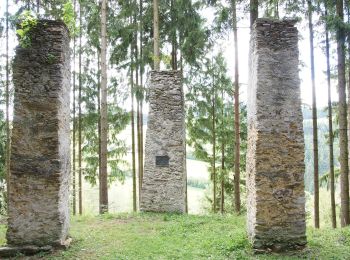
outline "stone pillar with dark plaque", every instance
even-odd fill
[[[141,211],[164,212],[177,212],[182,213],[186,212],[186,160],[184,98],[181,71],[153,71],[150,73],[149,86],[149,113],[146,136],[144,174],[142,184],[140,207]]]
[[[9,247],[0,249],[0,255],[4,256],[18,253],[31,254],[40,251],[46,251],[56,247],[66,247],[70,240],[67,238],[69,225],[69,189],[70,167],[70,41],[68,29],[62,22],[47,20],[39,20],[37,25],[29,31],[30,45],[25,47],[17,47],[13,65],[14,99],[14,110],[9,185],[9,197],[7,242]]]
[[[304,159],[303,117],[301,107],[299,71],[298,31],[293,20],[285,20],[257,19],[252,29],[250,52],[250,72],[248,92],[248,142],[247,161],[247,211],[248,233],[255,250],[283,251],[303,248],[306,244],[305,226]]]

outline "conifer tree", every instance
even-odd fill
[[[346,90],[345,67],[345,33],[344,29],[342,25],[344,21],[344,9],[343,0],[336,0],[336,12],[338,21],[338,25],[336,29],[337,48],[338,66],[337,64],[338,74],[338,87],[339,101],[338,105],[339,113],[339,135],[340,157],[340,180],[341,212],[341,226],[344,227],[350,225],[349,204],[349,180],[348,147],[347,122]]]

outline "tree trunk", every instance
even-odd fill
[[[212,175],[213,185],[213,213],[216,213],[217,206],[216,205],[216,166],[215,168],[216,164],[216,116],[215,112],[216,108],[216,96],[215,92],[214,75],[213,76],[213,91],[212,110],[212,150],[213,156],[212,167],[212,171],[213,177]]]
[[[221,192],[220,209],[220,213],[222,214],[224,213],[225,193],[225,182],[224,184],[225,178],[225,145],[224,130],[223,132],[224,126],[224,105],[222,105],[221,118],[222,116],[221,123]],[[222,89],[222,102],[224,102],[224,92]]]
[[[344,28],[338,25],[336,39],[337,37],[337,49],[338,63],[337,67],[338,71],[338,82],[339,104],[339,135],[340,157],[340,176],[341,186],[340,184],[341,192],[341,226],[344,227],[350,224],[349,207],[349,179],[348,150],[347,122],[346,92],[345,67],[345,35]],[[343,5],[343,0],[336,0],[336,8],[338,17],[343,21],[344,20]]]
[[[177,23],[175,19],[175,9],[174,4],[175,6],[174,0],[171,0],[171,20],[173,27],[171,33],[171,43],[172,49],[171,58],[172,70],[177,70],[177,49],[176,28],[174,25],[178,24]]]
[[[319,166],[318,159],[318,140],[317,117],[316,95],[315,86],[315,79],[314,56],[314,39],[313,32],[312,11],[312,7],[311,0],[308,0],[308,18],[309,22],[310,46],[310,57],[311,69],[312,91],[312,110],[313,132],[313,145],[314,167],[314,224],[315,228],[320,228],[319,217],[319,175],[318,164]]]
[[[153,0],[153,30],[154,50],[154,54],[153,52],[154,58],[154,70],[159,71],[160,69],[160,48],[159,29],[159,7],[158,0]]]
[[[79,11],[79,23],[80,27],[79,44],[79,77],[78,104],[79,121],[78,130],[78,184],[79,192],[78,196],[79,204],[79,213],[81,216],[82,212],[82,111],[81,107],[82,103],[82,15],[81,6],[80,4]]]
[[[98,171],[99,183],[101,183],[101,139],[101,59],[101,54],[99,49],[97,49],[98,57],[97,56],[98,66],[98,90],[97,88],[98,98],[98,140]],[[101,189],[99,189],[99,197],[101,197]]]
[[[235,101],[234,105],[235,117],[235,145],[234,178],[234,193],[235,209],[236,213],[239,213],[241,209],[240,188],[240,120],[239,97],[239,71],[238,48],[237,24],[236,1],[234,0],[232,1],[233,17],[233,27],[234,37],[235,59],[235,78],[234,97]]]
[[[139,3],[139,12],[140,32],[140,44],[139,42],[140,50],[140,62],[139,66],[140,74],[140,86],[142,94],[142,96],[140,102],[140,106],[139,111],[140,117],[139,121],[140,127],[140,147],[139,151],[140,153],[140,157],[139,155],[140,160],[139,177],[139,194],[141,193],[143,174],[143,75],[144,71],[143,58],[143,18],[142,14],[143,10],[143,5],[142,0],[140,0]]]
[[[131,98],[131,126],[132,146],[132,168],[133,188],[133,211],[137,211],[136,184],[136,168],[135,147],[135,129],[134,108],[134,86],[133,79],[134,81],[134,76],[133,61],[134,63],[133,56],[133,47],[131,47],[131,57],[130,76],[131,94],[130,92]]]
[[[7,193],[6,198],[7,206],[8,208],[8,201],[9,195],[8,197],[10,187],[9,183],[10,171],[10,149],[11,145],[10,140],[10,131],[9,110],[10,93],[9,88],[9,68],[10,70],[9,63],[9,5],[8,0],[6,2],[6,84],[5,88],[6,108],[6,162],[5,160],[6,166],[6,185]]]
[[[137,129],[136,128],[137,137],[137,141],[138,161],[138,165],[139,185],[139,193],[141,193],[141,189],[142,183],[140,182],[142,179],[143,164],[142,161],[142,151],[141,130],[141,126],[140,105],[140,92],[139,77],[141,74],[140,62],[138,42],[137,40],[138,38],[138,30],[136,30],[134,36],[133,44],[135,59],[135,77],[136,75],[135,81],[137,90],[136,101],[136,111],[137,119],[136,117],[137,125],[136,123]],[[137,15],[135,12],[134,17],[134,24],[137,25]],[[135,7],[137,3],[135,0]],[[140,50],[141,52],[141,48],[140,46]]]
[[[107,0],[102,0],[101,15],[101,162],[100,191],[101,189],[100,198],[100,214],[108,212],[108,200],[107,169],[107,146],[108,138],[107,101],[107,66],[106,62],[107,50],[107,34],[106,30],[107,10]]]
[[[252,28],[253,25],[255,21],[258,17],[258,9],[259,1],[257,0],[250,0],[250,27]]]
[[[73,127],[72,140],[73,144],[72,146],[73,150],[72,175],[72,203],[73,215],[76,215],[76,101],[75,97],[76,85],[76,72],[75,74],[76,66],[75,68],[76,62],[75,63],[76,53],[76,38],[74,34],[73,41],[73,92]],[[76,11],[76,0],[74,2],[74,14]]]
[[[335,187],[334,164],[334,150],[333,146],[334,142],[333,137],[333,122],[332,109],[331,86],[330,61],[330,55],[329,36],[329,32],[327,24],[326,25],[326,48],[327,70],[327,74],[328,96],[328,112],[329,134],[329,152],[330,174],[330,182],[331,198],[331,202],[332,224],[332,228],[336,228],[337,224],[336,223],[336,217],[335,194]],[[327,7],[325,6],[326,9],[325,14],[327,18]]]

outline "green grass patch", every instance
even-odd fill
[[[100,216],[80,216],[72,218],[70,233],[74,240],[68,250],[55,252],[54,254],[41,256],[45,259],[178,259],[300,259],[300,257],[308,259],[350,259],[350,229],[327,229],[315,230],[311,228],[308,231],[309,248],[304,252],[294,256],[260,255],[253,254],[248,240],[246,236],[245,217],[229,215],[225,216],[217,215],[197,216],[193,215],[157,214],[144,213],[132,214],[107,214]],[[0,240],[4,245],[5,239],[5,225],[0,225]]]

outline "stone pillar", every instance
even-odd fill
[[[30,31],[31,44],[28,48],[17,47],[13,68],[13,80],[15,89],[14,100],[14,112],[10,171],[9,212],[7,236],[7,241],[10,246],[44,246],[48,245],[55,246],[65,245],[69,226],[69,188],[70,166],[70,102],[70,51],[68,30],[63,22],[40,20],[35,28]]]
[[[258,19],[252,28],[250,58],[250,80],[248,90],[248,141],[247,164],[247,181],[248,197],[247,201],[248,215],[248,233],[254,248],[258,250],[267,250],[280,251],[298,249],[304,247],[306,243],[305,226],[304,157],[303,121],[301,108],[300,89],[300,82],[298,72],[299,55],[298,46],[298,32],[294,21],[286,20],[281,21],[266,19]]]
[[[177,212],[184,213],[186,209],[186,157],[184,107],[184,97],[183,93],[181,72],[177,71],[153,71],[150,73],[149,106],[149,116],[146,136],[144,173],[142,185],[140,208],[142,211],[165,212]]]

